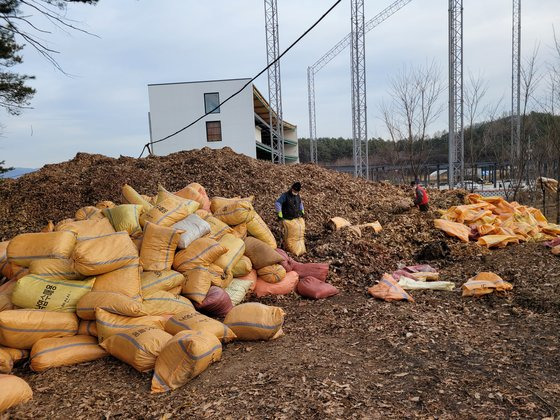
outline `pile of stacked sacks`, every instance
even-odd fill
[[[435,226],[448,234],[459,238],[464,242],[469,242],[470,239],[477,240],[478,244],[490,247],[504,247],[510,243],[518,243],[522,241],[542,241],[554,239],[560,234],[560,225],[549,223],[542,213],[538,209],[521,205],[516,202],[508,202],[501,197],[483,197],[477,194],[469,194],[466,198],[466,205],[454,206],[443,212],[441,218],[434,221]]]
[[[156,197],[142,196],[127,184],[122,189],[125,205],[103,202],[79,209],[74,218],[48,224],[42,232],[19,235],[9,241],[0,243],[0,271],[8,281],[0,285],[0,373],[9,373],[14,363],[29,358],[31,369],[39,372],[52,367],[91,361],[111,354],[142,372],[154,370],[151,392],[161,392],[177,388],[199,374],[211,363],[220,359],[223,344],[233,340],[268,340],[281,336],[284,317],[282,309],[253,302],[240,304],[252,289],[259,296],[274,293],[291,293],[295,288],[311,295],[319,290],[320,298],[325,296],[327,264],[300,264],[276,250],[276,240],[266,224],[253,208],[251,198],[209,198],[200,184],[191,184],[176,193],[167,192],[161,185]],[[31,389],[24,381],[12,375],[0,375],[0,411],[32,397]],[[287,246],[301,247],[301,243],[291,243],[288,237]],[[299,282],[298,269],[304,278]]]

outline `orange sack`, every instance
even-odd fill
[[[406,292],[398,284],[389,273],[385,273],[382,277],[378,284],[373,286],[368,289],[369,294],[374,297],[388,301],[407,300],[405,301],[414,302],[414,299]]]

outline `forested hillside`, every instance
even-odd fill
[[[369,163],[375,165],[390,164],[405,165],[410,162],[410,155],[427,163],[446,163],[448,159],[448,135],[446,131],[426,140],[422,151],[419,146],[421,142],[404,140],[394,142],[378,138],[369,140]],[[495,120],[476,124],[466,129],[464,137],[465,162],[503,162],[508,161],[511,141],[511,134],[510,117],[506,116]],[[547,159],[548,155],[546,151],[553,147],[558,147],[560,142],[560,116],[554,116],[550,114],[533,112],[523,119],[522,140],[525,144],[524,149],[537,160]],[[325,164],[349,164],[352,160],[352,139],[337,138],[319,138],[317,146],[319,162]],[[299,146],[299,155],[301,163],[310,162],[309,138],[301,138]]]

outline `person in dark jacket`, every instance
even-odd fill
[[[425,189],[415,181],[411,181],[411,185],[414,189],[414,206],[418,207],[420,211],[424,212],[428,211],[429,205],[428,206],[429,199],[428,195]]]
[[[304,207],[300,196],[301,184],[300,182],[295,182],[288,191],[283,193],[275,202],[275,208],[279,219],[291,220],[304,216]]]

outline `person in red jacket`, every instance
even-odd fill
[[[411,181],[411,185],[414,189],[414,206],[418,207],[420,211],[424,212],[428,211],[429,205],[428,206],[429,199],[428,195],[425,189],[415,181]]]

